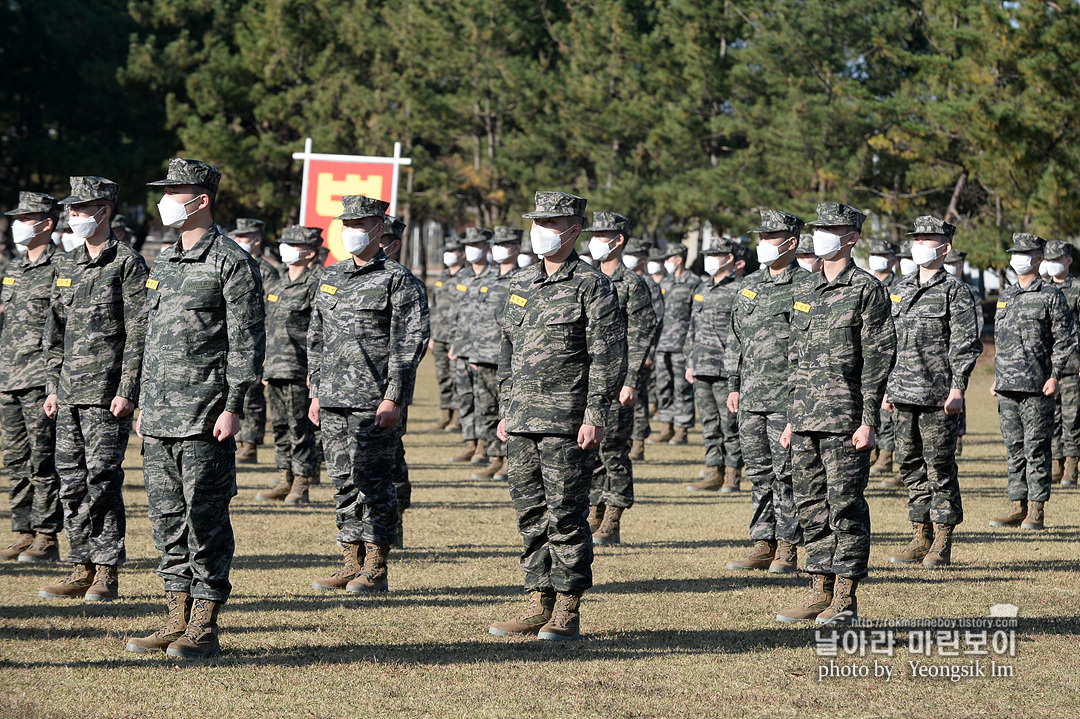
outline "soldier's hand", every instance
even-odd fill
[[[579,429],[577,440],[579,447],[584,450],[591,450],[597,448],[602,441],[604,436],[604,428],[600,426],[588,425],[582,425]]]
[[[1055,378],[1052,377],[1047,379],[1043,386],[1042,391],[1044,395],[1050,397],[1056,395],[1058,392],[1059,381]]]
[[[889,402],[887,393],[883,398],[881,408],[891,414],[895,412],[895,404],[890,402]]]
[[[790,447],[792,432],[792,427],[790,423],[788,423],[785,428],[781,436],[780,440],[781,446],[785,449],[789,449]]]
[[[855,449],[860,451],[872,449],[875,444],[875,430],[873,426],[865,425],[861,425],[852,436],[852,442]]]
[[[448,359],[452,361],[456,361],[457,357],[458,358],[454,351],[452,347],[451,347],[447,354]]]
[[[997,394],[996,387],[996,379],[992,384],[991,388],[990,389],[990,393],[991,395],[996,397],[998,393]]]
[[[143,436],[141,432],[141,410],[135,422],[135,431],[137,436],[141,439],[143,439]]]
[[[262,385],[265,387],[269,385],[269,384],[268,380],[264,379],[262,381]]]
[[[506,424],[505,419],[500,419],[497,427],[496,434],[499,439],[504,442],[508,441],[509,436],[506,430]]]
[[[632,387],[624,385],[620,392],[619,401],[622,406],[631,406],[636,403],[637,395],[636,390]]]
[[[111,402],[110,411],[116,418],[121,418],[126,416],[133,412],[135,406],[133,402],[127,398],[119,396],[115,396]]]
[[[309,406],[308,419],[316,426],[320,426],[320,403],[318,398],[312,398]]]
[[[382,400],[379,405],[376,412],[376,425],[381,428],[391,428],[398,424],[401,414],[400,406],[395,402],[388,400]]]
[[[645,368],[650,368],[654,366],[654,360],[651,358],[647,358],[644,363]]]
[[[960,413],[964,407],[963,391],[958,389],[952,389],[943,407],[945,415],[955,415]]]
[[[428,344],[428,351],[432,351],[434,348],[434,341],[433,339],[429,339]]]
[[[694,381],[693,369],[688,367],[685,372],[684,378],[688,383],[692,385]]]
[[[57,394],[49,394],[43,406],[44,411],[49,419],[55,419],[57,412]]]
[[[228,411],[223,411],[217,420],[214,427],[213,436],[220,442],[224,441],[238,434],[240,430],[240,420],[238,414]]]
[[[730,392],[725,403],[728,409],[732,414],[738,414],[740,399],[740,392]]]

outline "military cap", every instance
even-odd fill
[[[668,257],[668,253],[667,250],[657,247],[653,247],[650,251],[647,257],[647,261],[662,261]]]
[[[261,220],[253,218],[237,218],[236,223],[236,227],[231,234],[264,234],[266,223]]]
[[[113,181],[97,176],[70,176],[71,195],[61,200],[59,204],[78,204],[101,199],[115,202],[118,194],[118,185]]]
[[[945,259],[945,264],[954,264],[954,263],[966,260],[967,253],[953,248],[947,255]]]
[[[939,234],[944,235],[951,240],[954,235],[956,229],[955,225],[949,223],[930,216],[920,216],[915,221],[915,230],[906,234],[910,235],[923,234]]]
[[[872,240],[869,244],[869,254],[874,255],[884,255],[888,254],[897,255],[899,251],[899,247],[894,243],[883,240]]]
[[[895,254],[898,258],[907,259],[912,259],[911,251],[912,241],[910,240],[905,240],[900,245],[899,251]]]
[[[683,244],[679,242],[669,242],[662,256],[666,258],[679,256],[686,257],[689,249]]]
[[[1013,246],[1005,251],[1010,253],[1017,252],[1043,251],[1046,242],[1044,239],[1032,233],[1014,233],[1012,238],[1013,240]]]
[[[815,254],[813,246],[813,239],[811,234],[801,234],[796,250],[796,255],[806,255]]]
[[[17,208],[4,213],[5,215],[14,216],[39,213],[43,213],[52,215],[59,211],[58,200],[54,197],[45,193],[22,191],[19,194],[19,203]]]
[[[760,226],[749,231],[754,233],[769,232],[790,232],[797,235],[803,227],[804,223],[801,219],[789,213],[777,210],[765,209],[760,210],[761,222]]]
[[[456,240],[451,239],[444,243],[440,249],[440,253],[451,252],[459,252],[463,250],[463,246],[461,242]]]
[[[735,254],[739,255],[741,246],[733,240],[725,238],[715,238],[702,252],[703,255]]]
[[[308,227],[299,225],[295,225],[285,229],[279,241],[279,242],[294,245],[312,245],[317,246],[323,244],[322,229],[317,227]]]
[[[593,214],[593,224],[584,230],[588,232],[615,231],[623,233],[628,235],[633,224],[633,221],[625,216],[615,212],[607,211],[598,211]]]
[[[852,226],[860,230],[866,217],[863,213],[851,206],[841,203],[826,202],[817,205],[817,219],[805,224],[809,226]]]
[[[492,231],[489,229],[481,227],[468,227],[465,232],[464,244],[471,244],[485,242],[489,242],[493,235]]]
[[[1043,254],[1045,259],[1055,259],[1071,255],[1072,247],[1070,243],[1062,240],[1046,241],[1045,249]]]
[[[397,218],[390,215],[385,215],[385,225],[384,236],[391,236],[399,239],[403,238],[406,224]]]
[[[56,229],[57,232],[62,232],[70,229],[70,212],[66,209],[62,209],[60,214]]]
[[[123,215],[117,215],[111,220],[110,227],[115,228],[126,228],[128,224],[128,219]]]
[[[535,196],[535,210],[522,215],[523,218],[532,219],[539,219],[574,216],[584,217],[587,200],[569,193],[554,191],[536,191]]]
[[[384,218],[389,207],[389,202],[360,195],[347,195],[342,198],[343,213],[333,219],[342,220],[356,220],[371,217]]]
[[[221,174],[216,168],[202,161],[178,158],[170,160],[166,179],[147,183],[148,186],[162,186],[195,185],[216,193],[221,179]]]
[[[624,254],[648,254],[652,249],[651,243],[641,238],[635,238],[631,237],[627,242]]]
[[[507,226],[495,226],[492,241],[495,244],[510,243],[518,243],[522,242],[523,230]]]

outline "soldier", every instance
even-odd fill
[[[896,363],[889,378],[884,408],[894,415],[897,453],[902,480],[909,492],[908,509],[914,537],[906,547],[890,556],[890,562],[938,567],[950,566],[953,530],[964,518],[955,457],[956,432],[968,379],[982,350],[973,301],[966,286],[943,270],[956,226],[926,215],[915,220],[911,253],[920,270],[897,282],[890,290],[893,319],[897,337]]]
[[[999,419],[1008,457],[1008,498],[1012,504],[1011,510],[990,520],[990,526],[1042,530],[1045,525],[1044,505],[1050,497],[1054,400],[1070,357],[1077,349],[1076,328],[1065,296],[1054,285],[1042,281],[1038,276],[1045,240],[1030,233],[1015,233],[1013,239],[1011,265],[1019,280],[1000,292],[995,319],[995,381],[990,393],[998,397]]]
[[[796,260],[800,267],[807,272],[813,273],[819,271],[823,263],[822,259],[814,253],[812,235],[808,234],[801,234],[798,246],[796,250]]]
[[[869,474],[869,459],[889,371],[893,365],[896,340],[890,316],[889,300],[880,282],[854,264],[850,252],[859,239],[865,214],[840,202],[818,204],[813,237],[815,253],[823,259],[822,270],[800,280],[794,288],[791,344],[792,394],[791,422],[782,439],[792,450],[793,485],[806,554],[806,571],[812,575],[811,595],[804,603],[780,612],[776,619],[785,622],[816,619],[817,623],[842,622],[857,617],[856,585],[867,575],[870,543],[870,516],[864,494]]]
[[[430,295],[431,317],[431,337],[429,348],[433,355],[439,399],[440,419],[428,427],[426,431],[460,431],[460,424],[455,417],[458,411],[456,407],[455,374],[453,364],[449,358],[449,343],[451,332],[451,306],[457,283],[454,278],[464,266],[464,247],[455,240],[442,245],[441,251],[444,269],[436,278]]]
[[[664,289],[662,285],[663,281],[667,276],[664,260],[666,251],[654,246],[647,257],[646,271],[648,276],[660,289],[661,301],[663,301]],[[648,418],[652,419],[657,415],[659,403],[658,388],[658,379],[659,369],[656,364],[658,357],[658,346],[653,353],[654,363],[651,375],[648,396]],[[660,316],[660,336],[663,336],[663,329],[664,317]],[[646,438],[647,443],[659,443]],[[659,336],[657,342],[659,345]]]
[[[279,249],[284,267],[279,280],[266,288],[266,361],[263,372],[275,445],[275,464],[281,478],[275,486],[256,495],[258,500],[283,502],[290,505],[308,504],[311,481],[319,472],[314,427],[308,417],[308,372],[307,339],[315,297],[323,275],[323,267],[317,262],[318,248],[323,245],[322,230],[314,227],[292,226],[284,231],[279,242]]]
[[[792,485],[790,450],[779,442],[787,425],[791,400],[789,347],[793,289],[806,273],[794,259],[803,220],[788,213],[775,210],[761,210],[761,224],[751,232],[760,233],[757,252],[760,269],[746,278],[732,310],[731,329],[724,356],[724,366],[728,379],[727,409],[738,416],[739,439],[748,477],[752,484],[752,516],[749,533],[755,545],[744,558],[726,564],[728,569],[766,569],[773,574],[797,572],[797,546],[803,540]]]
[[[522,242],[521,250],[517,258],[517,262],[519,269],[523,269],[537,263],[538,259],[532,249],[531,240],[528,236],[524,236]]]
[[[1052,448],[1053,463],[1052,482],[1058,482],[1065,486],[1074,486],[1077,481],[1077,467],[1080,454],[1080,353],[1073,352],[1060,379],[1059,390],[1055,397],[1055,418]],[[1061,240],[1047,242],[1041,267],[1046,271],[1053,285],[1064,294],[1075,324],[1080,316],[1080,282],[1069,273],[1072,260],[1072,245]]]
[[[383,234],[380,238],[380,246],[387,258],[400,263],[400,255],[402,246],[403,236],[406,226],[404,222],[393,216],[386,215],[386,227]]]
[[[899,260],[900,273],[901,277],[906,277],[911,275],[918,270],[918,266],[912,258],[911,250],[912,242],[906,240],[901,243],[900,250],[896,255]]]
[[[267,415],[267,403],[261,375],[248,389],[241,421],[241,429],[237,439],[238,447],[236,461],[240,463],[258,464],[257,447],[263,444]],[[253,218],[237,218],[236,227],[229,235],[250,255],[257,261],[259,268],[264,290],[276,284],[279,278],[279,272],[264,256],[264,247],[265,221]]]
[[[634,407],[637,402],[642,374],[651,349],[656,344],[658,323],[649,289],[644,280],[624,265],[623,256],[632,223],[629,218],[614,212],[595,212],[593,218],[593,224],[585,230],[594,234],[589,244],[591,254],[600,270],[609,277],[616,291],[620,310],[626,324],[627,370],[618,396],[611,405],[599,450],[599,461],[595,466],[589,498],[590,509],[589,522],[594,544],[620,544],[621,516],[634,502],[632,464],[629,456],[631,436],[634,424]]]
[[[328,473],[335,486],[337,538],[345,556],[343,566],[331,575],[314,580],[313,587],[322,590],[343,589],[356,593],[388,591],[387,556],[396,539],[398,515],[395,485],[402,413],[412,397],[416,371],[430,338],[427,298],[409,271],[384,255],[378,242],[385,223],[386,202],[360,195],[343,197],[342,242],[351,257],[327,267],[317,294],[308,335],[308,365],[311,401],[308,415],[313,423],[321,425]]]
[[[17,253],[6,269],[0,288],[0,300],[4,307],[0,332],[0,436],[2,440],[4,464],[10,476],[9,491],[14,541],[0,555],[4,559],[25,562],[59,561],[57,537],[64,521],[59,497],[60,481],[54,466],[55,424],[44,412],[44,403],[47,396],[44,351],[44,336],[55,270],[61,256],[49,237],[59,218],[59,206],[56,199],[49,194],[20,191],[19,206],[5,214],[13,218],[12,231]]]
[[[685,379],[692,387],[702,423],[706,467],[702,481],[687,485],[687,491],[720,491],[724,493],[739,491],[743,461],[740,447],[737,415],[727,408],[728,375],[724,367],[724,356],[730,332],[732,307],[742,284],[735,275],[738,249],[732,240],[720,238],[704,251],[704,268],[708,277],[692,297],[693,309],[685,336],[684,353],[686,360]]]
[[[656,377],[657,393],[657,419],[666,426],[661,435],[648,443],[687,444],[687,430],[694,426],[694,387],[686,379],[686,357],[684,353],[684,344],[690,325],[695,295],[699,294],[701,279],[686,267],[687,247],[679,243],[670,243],[665,254],[664,266],[667,274],[660,284],[664,298],[665,314],[657,349]]]
[[[646,271],[648,275],[657,285],[661,285],[664,279],[667,275],[665,268],[664,259],[666,254],[665,251],[657,247],[652,247],[647,256]]]
[[[885,474],[889,476],[881,482],[881,486],[887,488],[900,488],[904,486],[898,475],[893,476],[893,461],[895,446],[892,414],[882,409],[880,415],[877,436],[877,444],[870,470],[871,475]],[[897,261],[897,255],[900,251],[898,245],[884,240],[871,240],[869,249],[868,266],[875,278],[888,290],[901,279],[894,271]]]
[[[611,281],[601,272],[579,261],[573,246],[583,227],[586,200],[566,192],[536,192],[536,210],[522,216],[534,220],[531,231],[532,247],[544,260],[515,275],[502,325],[503,335],[499,366],[501,419],[497,433],[507,444],[510,492],[523,542],[522,564],[529,601],[525,611],[510,621],[493,623],[488,631],[494,635],[535,634],[543,640],[566,640],[579,638],[579,609],[581,594],[592,586],[592,541],[586,517],[595,451],[603,440],[607,415],[626,373],[626,328]]]
[[[654,336],[646,358],[644,368],[639,375],[638,398],[634,405],[634,421],[629,459],[633,461],[643,461],[645,457],[645,442],[651,433],[649,417],[649,396],[654,393],[654,372],[657,342],[661,333],[664,310],[664,301],[660,286],[646,271],[647,260],[651,245],[639,238],[630,238],[623,253],[623,263],[643,280],[649,291],[654,314],[657,320]]]
[[[964,269],[967,253],[954,248],[946,257],[944,268],[948,273],[960,279],[964,286],[969,291],[975,308],[978,333],[981,338],[985,325],[985,321],[981,297],[971,285],[966,281]],[[955,457],[959,458],[962,454],[962,441],[966,433],[966,400],[959,416],[958,423]]]
[[[164,580],[169,614],[166,625],[145,638],[129,638],[126,647],[131,652],[165,651],[170,656],[187,659],[205,659],[220,653],[217,618],[232,589],[228,576],[235,547],[228,506],[236,493],[235,444],[246,391],[263,366],[265,345],[263,294],[258,264],[233,241],[218,233],[211,212],[221,176],[214,167],[197,160],[172,159],[165,179],[148,184],[165,188],[158,209],[163,225],[180,230],[179,240],[159,255],[147,281],[149,311],[136,430],[143,439],[144,474],[155,545],[162,556],[157,573]]]
[[[128,221],[125,215],[117,215],[111,219],[110,227],[118,242],[132,249],[134,242],[134,238],[132,230],[128,225]]]

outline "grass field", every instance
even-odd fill
[[[989,387],[993,370],[980,363],[969,391],[969,431],[960,465],[966,520],[958,531],[951,571],[891,566],[886,556],[907,541],[904,495],[872,487],[868,492],[874,527],[870,577],[859,590],[863,618],[982,617],[993,603],[1008,602],[1020,606],[1016,657],[995,657],[1014,668],[1014,678],[911,678],[906,647],[876,661],[893,669],[892,681],[873,676],[873,656],[836,659],[838,665],[871,671],[871,677],[818,680],[829,660],[816,656],[814,629],[775,623],[774,614],[803,595],[807,577],[728,572],[723,565],[747,550],[748,494],[700,496],[684,490],[700,469],[703,450],[699,433],[688,447],[648,447],[648,462],[635,466],[637,503],[624,518],[621,547],[597,549],[594,588],[582,602],[583,641],[564,644],[488,636],[489,622],[516,614],[524,602],[518,561],[519,541],[505,485],[469,479],[469,470],[442,462],[458,447],[455,436],[419,432],[436,415],[431,359],[426,358],[406,443],[414,488],[413,507],[406,515],[406,550],[391,553],[390,595],[363,599],[311,590],[312,578],[333,570],[341,555],[334,542],[332,489],[325,483],[312,491],[312,505],[298,509],[255,502],[254,496],[274,475],[270,449],[261,449],[262,465],[241,471],[232,513],[237,549],[232,576],[234,595],[221,614],[223,656],[199,666],[124,652],[124,637],[149,633],[163,621],[162,584],[157,578],[137,441],[132,443],[127,460],[128,562],[120,574],[122,600],[103,606],[36,598],[38,587],[63,575],[58,566],[0,563],[0,717],[565,717],[773,716],[778,717],[1080,717],[1077,551],[1080,544],[1080,490],[1056,488],[1047,512],[1048,531],[1038,533],[988,528],[988,518],[1004,509],[1004,453]],[[921,658],[931,666],[967,664],[969,657],[950,658]]]

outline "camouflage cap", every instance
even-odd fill
[[[631,237],[628,241],[623,254],[648,254],[653,249],[651,243],[641,238],[637,238]]]
[[[492,241],[495,244],[510,243],[522,243],[523,230],[507,226],[495,226]]]
[[[70,230],[70,212],[66,208],[60,211],[59,220],[56,229],[57,232],[62,232],[66,230]]]
[[[123,215],[116,215],[112,220],[109,227],[116,228],[127,228],[128,223],[128,219]]]
[[[465,233],[464,244],[485,243],[490,241],[494,233],[489,229],[481,227],[468,227]]]
[[[789,213],[777,210],[765,209],[760,210],[761,225],[749,231],[754,233],[767,232],[789,232],[796,235],[800,232],[804,224],[803,220]]]
[[[463,244],[459,241],[453,240],[449,240],[440,247],[440,252],[444,253],[449,252],[461,252],[463,249]]]
[[[666,249],[662,249],[658,247],[653,247],[650,251],[647,257],[647,261],[662,261],[668,257],[668,252]]]
[[[628,235],[634,222],[629,218],[616,212],[606,211],[593,212],[593,224],[584,230],[588,232],[614,231],[623,233]]]
[[[1017,252],[1043,251],[1046,243],[1045,239],[1031,233],[1014,233],[1012,238],[1013,242],[1013,246],[1005,251],[1010,253]]]
[[[42,213],[53,215],[59,211],[59,204],[56,198],[45,193],[22,191],[19,194],[19,200],[18,207],[3,214],[13,216]]]
[[[236,218],[236,227],[231,234],[263,234],[265,230],[266,224],[264,221],[253,218]]]
[[[954,248],[946,255],[945,262],[947,264],[954,264],[954,263],[966,260],[967,253]]]
[[[688,247],[680,242],[669,242],[664,251],[663,257],[666,258],[680,256],[685,258],[688,253]]]
[[[733,240],[725,238],[715,238],[702,252],[703,255],[733,254],[737,255],[741,254],[741,246]]]
[[[386,213],[389,208],[389,203],[385,201],[360,195],[347,195],[342,198],[343,213],[333,219],[342,220],[356,220],[371,217],[385,217]]]
[[[118,193],[118,185],[114,182],[105,178],[96,176],[70,176],[71,196],[60,200],[60,204],[78,204],[103,199],[115,203]]]
[[[584,217],[587,200],[569,193],[554,191],[536,191],[535,196],[535,210],[522,215],[523,218],[532,219],[538,219],[575,216]]]
[[[905,240],[900,245],[899,250],[896,254],[897,257],[903,259],[912,259],[911,251],[912,241],[910,240]]]
[[[406,228],[406,224],[397,218],[390,215],[385,215],[385,225],[384,236],[391,236],[402,240]]]
[[[280,238],[279,242],[292,245],[312,245],[317,246],[323,244],[322,229],[317,227],[308,227],[299,225],[295,225],[285,229]]]
[[[925,234],[939,234],[944,235],[951,240],[956,230],[956,226],[942,220],[929,216],[921,216],[916,219],[914,225],[914,231],[907,233],[908,235]]]
[[[1043,253],[1045,259],[1055,259],[1067,256],[1071,256],[1072,249],[1072,245],[1068,242],[1062,240],[1046,241],[1045,249]]]
[[[888,254],[895,255],[899,254],[899,247],[894,243],[883,240],[873,240],[869,242],[869,255],[884,255]]]
[[[216,194],[221,178],[221,174],[216,168],[202,161],[187,159],[176,158],[170,160],[166,179],[147,183],[148,186],[163,186],[196,185]]]
[[[852,226],[860,230],[866,218],[864,214],[855,208],[842,203],[825,202],[817,205],[817,219],[805,224],[809,226]]]
[[[796,255],[806,255],[815,254],[813,246],[813,239],[811,234],[801,234],[796,250]]]

